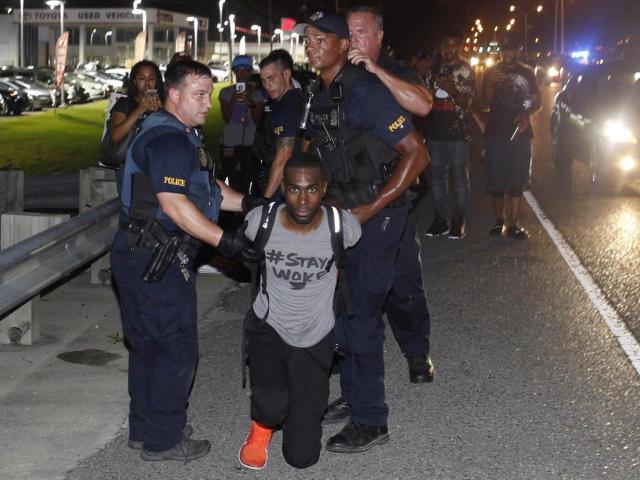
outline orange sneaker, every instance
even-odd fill
[[[239,461],[244,467],[255,470],[260,470],[266,465],[268,457],[268,447],[273,433],[273,429],[264,426],[252,420],[251,429],[238,454]]]

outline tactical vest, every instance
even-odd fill
[[[122,210],[120,218],[121,223],[128,223],[133,219],[138,220],[155,219],[166,229],[170,231],[176,228],[172,221],[164,213],[160,207],[157,197],[153,189],[149,173],[142,170],[135,159],[143,158],[146,145],[155,138],[164,134],[180,132],[186,136],[194,148],[194,154],[198,157],[200,168],[195,170],[189,179],[187,197],[210,221],[217,222],[222,199],[220,190],[214,180],[213,161],[201,139],[195,131],[186,127],[170,114],[162,113],[153,113],[143,122],[141,131],[137,134],[128,150],[124,169],[121,196]]]
[[[328,196],[338,200],[341,206],[346,209],[369,203],[376,198],[380,190],[391,176],[400,156],[395,150],[369,131],[352,129],[346,125],[343,101],[360,78],[371,74],[348,63],[338,74],[328,89],[322,85],[319,93],[313,98],[309,122],[318,135],[311,146],[311,153],[319,158],[326,166],[328,173]]]

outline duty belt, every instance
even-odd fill
[[[132,219],[130,223],[119,223],[119,229],[125,232],[125,244],[129,247],[140,247],[152,251],[174,239],[175,237],[182,236],[181,243],[183,252],[193,261],[198,252],[201,245],[200,241],[186,234],[181,235],[171,234],[167,233],[159,223],[153,219]]]

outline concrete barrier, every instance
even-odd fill
[[[79,177],[79,213],[85,212],[112,199],[117,197],[116,176],[115,170],[96,167],[91,167],[87,169],[80,170]],[[96,284],[107,285],[111,283],[111,272],[108,254],[105,254],[92,263],[90,270],[90,280],[91,284]]]
[[[24,208],[24,172],[20,171],[9,170],[5,171],[0,171],[0,213],[11,212],[22,212]]]
[[[24,345],[31,345],[40,338],[39,294],[0,320],[0,344],[14,343]],[[33,213],[3,213],[0,219],[0,245],[3,250],[8,247],[69,219],[70,215],[52,215]]]

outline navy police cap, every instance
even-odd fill
[[[302,36],[306,27],[312,26],[324,32],[332,33],[336,34],[339,39],[349,39],[350,37],[349,27],[344,17],[332,11],[320,10],[310,16],[306,23],[297,23],[294,29],[294,32]]]

